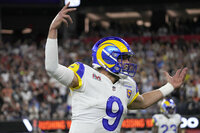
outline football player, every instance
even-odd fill
[[[161,103],[160,108],[160,112],[163,114],[157,114],[153,115],[153,123],[154,125],[152,129],[153,133],[181,133],[181,129],[180,126],[181,122],[181,118],[180,114],[177,114],[176,111],[176,106],[173,100],[169,98],[167,99],[163,99],[163,101]]]
[[[176,74],[171,77],[166,71],[165,74],[168,83],[160,88],[156,90],[140,95],[137,88],[137,85],[132,77],[135,75],[137,67],[131,60],[134,54],[126,41],[118,37],[106,37],[96,42],[92,49],[93,67],[87,65],[80,62],[76,62],[68,67],[68,68],[58,63],[58,55],[57,32],[62,23],[66,24],[68,27],[72,20],[68,12],[76,11],[76,8],[68,8],[69,3],[63,7],[53,20],[50,26],[45,49],[45,68],[49,75],[53,77],[66,86],[70,88],[70,92],[72,96],[72,123],[70,129],[70,133],[102,133],[111,132],[116,133],[120,132],[122,122],[127,112],[127,109],[143,109],[150,106],[165,96],[171,93],[174,89],[179,87],[182,84],[187,71],[187,68],[177,70]]]

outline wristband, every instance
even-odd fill
[[[173,85],[171,83],[167,83],[167,84],[163,86],[160,88],[159,89],[163,95],[164,97],[170,94],[174,89]]]

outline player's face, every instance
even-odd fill
[[[169,114],[173,114],[174,113],[174,109],[172,108],[170,109],[169,110]]]
[[[122,62],[122,64],[129,63],[130,63],[129,60],[130,60],[130,56],[128,55],[123,55],[118,58],[118,62]]]
[[[133,59],[134,59],[132,55],[129,55],[129,52],[128,54],[120,55],[119,54],[118,61],[119,64],[118,64],[120,68],[120,72],[124,74],[124,75],[128,75],[133,77],[136,71],[137,67],[138,66],[134,65],[134,63]]]
[[[121,55],[119,59],[118,57],[118,62],[122,63],[123,67],[125,70],[128,69],[128,65],[125,64],[130,63],[129,59],[130,61],[130,56],[128,55],[122,55],[122,57]],[[121,67],[121,66],[120,65],[120,67]]]
[[[169,114],[173,114],[174,112],[174,108],[170,107],[167,107],[168,112]]]

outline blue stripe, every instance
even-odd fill
[[[124,85],[126,87],[132,88],[132,86]]]
[[[83,64],[84,63],[79,62],[75,62],[79,65],[79,68],[76,73],[81,77],[79,78],[82,78],[85,70],[85,68]]]
[[[154,122],[155,123],[157,123],[157,119],[154,117],[153,116]]]
[[[138,86],[136,84],[136,94],[138,91]]]

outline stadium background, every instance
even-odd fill
[[[179,67],[186,66],[190,69],[185,80],[185,84],[171,95],[177,105],[177,112],[184,116],[183,122],[184,132],[200,132],[200,128],[199,124],[200,118],[200,76],[200,41],[200,2],[197,0],[161,0],[126,0],[122,1],[118,0],[82,0],[81,4],[76,12],[70,14],[74,20],[74,24],[67,29],[63,25],[59,31],[59,51],[60,63],[67,66],[77,60],[91,65],[91,53],[89,52],[94,43],[102,37],[111,35],[123,37],[131,46],[136,55],[135,59],[138,65],[138,70],[134,79],[138,83],[140,94],[155,89],[165,83],[161,70],[166,70],[173,74],[173,70]],[[44,48],[49,26],[54,17],[64,4],[63,0],[0,0],[0,101],[0,132],[28,132],[28,123],[30,122],[32,128],[32,132],[67,132],[70,124],[71,108],[69,91],[47,75],[44,69]],[[151,132],[151,116],[159,111],[158,103],[145,110],[129,111],[126,119],[122,126],[122,132]]]

